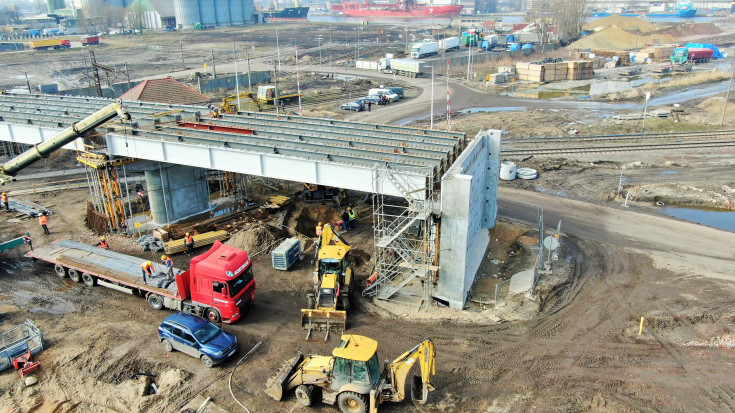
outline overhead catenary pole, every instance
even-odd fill
[[[25,73],[26,83],[27,81],[27,86],[29,93],[32,93],[32,91],[29,80],[27,73],[28,72],[23,72]]]
[[[447,95],[447,108],[446,112],[447,126],[447,131],[451,131],[451,123],[450,96],[450,92],[449,81],[450,77],[449,75],[450,59],[447,59],[447,81],[446,85]]]
[[[252,90],[251,83],[252,85],[251,78],[250,62],[249,55],[248,46],[246,45],[245,49],[246,53],[247,64],[248,74],[248,91],[252,93]]]
[[[726,96],[721,122],[721,126],[724,126],[724,122],[727,108],[729,99],[730,92],[732,87],[733,78],[735,75],[735,62],[734,62],[728,89]]]
[[[216,68],[214,51],[215,50],[211,49],[212,62],[213,74],[213,79],[217,79]]]
[[[298,97],[299,112],[299,116],[303,116],[302,110],[301,93],[300,87],[299,68],[298,49],[297,45],[295,48],[296,68],[297,93]]]
[[[236,87],[237,103],[237,107],[238,113],[241,109],[240,93],[239,88],[239,81],[237,65],[237,61],[236,46],[235,47],[236,42],[234,40],[233,43],[234,65],[235,75]]]
[[[278,69],[279,71],[281,68],[280,54],[279,39],[278,33],[278,29],[276,26],[276,35],[277,51]]]
[[[127,81],[128,90],[130,90],[132,87],[129,74],[128,65],[126,61],[125,64],[125,69]]]

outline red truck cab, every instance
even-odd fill
[[[100,44],[99,43],[99,37],[97,36],[83,36],[79,38],[83,46]]]
[[[252,269],[252,263],[247,252],[221,243],[217,240],[207,253],[194,257],[191,261],[190,269],[176,277],[177,286],[180,296],[189,296],[192,302],[202,308],[208,308],[203,314],[212,321],[216,322],[221,321],[228,323],[236,322],[241,316],[255,301],[255,282]]]

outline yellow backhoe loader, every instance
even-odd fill
[[[325,341],[330,331],[345,330],[347,313],[350,307],[350,297],[352,290],[353,269],[346,259],[351,247],[334,229],[330,224],[325,224],[316,247],[316,268],[314,272],[314,292],[307,294],[308,308],[301,310],[301,320],[302,328],[308,330],[306,340],[308,340],[314,330],[321,330],[326,331]]]
[[[341,344],[333,350],[331,357],[327,356],[312,355],[305,357],[301,354],[287,361],[274,377],[268,380],[265,390],[266,394],[279,401],[287,391],[296,388],[295,393],[298,402],[305,406],[312,406],[320,389],[322,402],[332,405],[336,402],[343,413],[377,413],[379,405],[386,401],[401,402],[404,398],[406,378],[413,365],[419,362],[421,375],[413,375],[411,394],[414,403],[423,405],[427,401],[428,393],[434,389],[430,379],[436,374],[434,345],[432,339],[426,339],[385,366],[381,374],[376,341],[367,337],[356,335],[343,335]]]
[[[223,98],[220,107],[220,111],[231,114],[236,114],[238,110],[237,104],[238,96],[237,94]],[[240,100],[248,99],[252,100],[255,104],[260,112],[261,108],[260,104],[258,100],[251,92],[247,91],[248,92],[241,92],[239,95]]]

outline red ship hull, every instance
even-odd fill
[[[344,16],[357,17],[382,16],[387,17],[441,17],[458,16],[463,8],[463,5],[440,5],[436,6],[427,4],[420,4],[410,8],[402,8],[396,4],[373,4],[367,5],[363,3],[353,2],[344,2],[342,6],[342,11]]]

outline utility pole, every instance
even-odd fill
[[[246,49],[245,47],[246,53],[247,62],[248,74],[248,91],[252,93],[251,84],[251,76],[250,63],[248,46],[246,44]]]
[[[217,78],[216,73],[216,69],[214,52],[212,48],[211,50],[212,61],[213,75],[213,79],[215,79]]]
[[[127,82],[128,89],[129,91],[132,87],[129,74],[128,65],[126,61],[125,63],[125,67]]]
[[[237,65],[236,43],[237,42],[233,41],[233,49],[234,61],[235,75],[236,85],[237,103],[237,107],[238,113],[241,109],[240,93],[239,88],[239,79]]]
[[[32,93],[32,91],[29,80],[27,73],[28,72],[24,72],[25,74],[25,76],[29,93]]]
[[[186,65],[184,60],[183,45],[183,38],[187,36],[181,36],[180,39],[180,48],[182,63],[183,69],[186,69]]]
[[[721,126],[724,126],[724,122],[728,103],[731,88],[732,88],[733,77],[735,76],[735,61],[733,64],[733,69],[731,73],[731,76],[728,89],[726,96],[725,103],[722,116],[721,122]]]
[[[276,26],[276,32],[277,50],[278,69],[279,71],[281,67],[280,54],[279,40],[278,33],[278,29]]]
[[[279,116],[278,93],[278,80],[276,62],[274,62],[274,101],[273,101],[276,111],[276,115]]]

